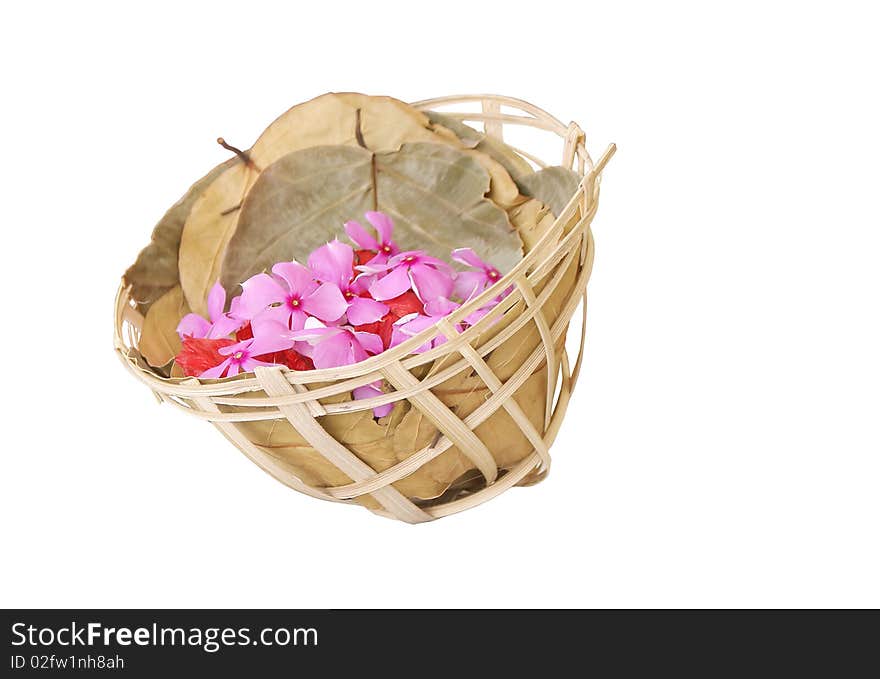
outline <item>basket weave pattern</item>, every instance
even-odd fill
[[[595,249],[590,226],[598,205],[600,173],[615,150],[613,144],[595,164],[586,151],[583,133],[576,123],[566,124],[524,101],[492,95],[442,97],[413,104],[417,109],[428,110],[452,104],[469,104],[479,111],[445,113],[468,122],[482,122],[486,134],[501,140],[506,126],[526,124],[562,138],[562,165],[576,170],[582,177],[577,191],[549,229],[518,264],[495,285],[419,335],[394,348],[356,364],[339,368],[298,372],[279,367],[261,368],[237,378],[212,381],[165,379],[148,370],[136,349],[143,320],[123,288],[116,302],[115,347],[127,368],[153,390],[159,400],[210,422],[258,466],[289,487],[323,500],[362,504],[379,514],[412,523],[429,521],[476,506],[516,485],[527,485],[543,479],[550,466],[549,449],[558,432],[582,365],[586,311],[586,291]],[[377,406],[402,400],[421,413],[439,433],[430,443],[378,472],[333,436],[322,423],[325,417],[367,411]],[[307,443],[349,481],[338,485],[311,484],[281,459],[251,442],[246,429],[249,424],[286,420]],[[430,501],[407,496],[405,479],[454,447],[474,471],[466,481]],[[522,442],[526,454],[517,460],[501,459],[496,446],[480,438],[478,427],[498,413],[507,413],[510,436]],[[481,381],[483,395],[477,406],[465,413],[444,403],[442,386],[464,373]],[[455,328],[458,322],[507,288],[513,290],[490,314],[462,333]],[[579,305],[583,316],[578,355],[573,364],[565,350],[565,332]],[[377,380],[384,380],[392,391],[370,399],[340,401],[338,397]],[[517,401],[517,393],[529,379],[541,381],[542,404]],[[488,357],[509,342],[522,349],[502,368],[489,366]],[[418,355],[410,352],[439,334],[448,338],[444,344]],[[514,151],[541,168],[546,164],[523,149]],[[516,110],[515,114],[502,112],[502,106]]]

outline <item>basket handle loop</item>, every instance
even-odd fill
[[[614,155],[617,149],[616,144],[611,143],[599,159],[582,179],[578,189],[581,195],[581,213],[582,217],[588,214],[588,208],[595,207],[594,203],[597,197],[595,189],[596,182],[607,164]]]
[[[497,120],[487,120],[483,121],[484,133],[500,141],[503,141],[503,125],[501,121]],[[501,114],[501,106],[498,101],[491,99],[483,99],[481,103],[482,112],[491,116],[497,116]]]
[[[563,151],[562,166],[568,169],[573,167],[576,152],[579,144],[585,141],[585,133],[576,122],[572,121],[569,125],[564,137],[564,146]]]

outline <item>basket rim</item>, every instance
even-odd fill
[[[443,320],[453,324],[481,307],[507,287],[516,286],[516,281],[526,275],[534,267],[533,273],[539,271],[545,262],[552,261],[565,251],[569,239],[579,231],[575,228],[562,239],[560,230],[574,215],[580,199],[587,189],[588,179],[597,177],[614,148],[612,144],[599,166],[593,163],[582,142],[578,140],[577,149],[585,160],[586,174],[574,169],[581,177],[581,181],[552,225],[513,268],[480,294],[463,304]],[[247,372],[231,378],[204,379],[196,377],[165,377],[143,368],[130,354],[130,349],[121,337],[126,307],[131,309],[128,289],[121,280],[115,302],[114,347],[127,367],[140,379],[157,391],[165,392],[165,387],[186,385],[188,391],[214,390],[219,383],[248,388],[256,378],[254,372]],[[284,366],[276,366],[285,376],[292,374],[308,375],[308,379],[301,382],[330,382],[361,377],[367,374],[380,371],[386,365],[410,355],[412,351],[442,333],[437,323],[394,347],[356,363],[335,368],[314,369],[305,371],[292,371]],[[415,102],[410,104],[423,110],[436,106],[490,100],[520,108],[537,120],[540,115],[545,116],[555,129],[544,128],[562,137],[576,122],[567,127],[555,117],[526,101],[500,95],[454,95]],[[456,351],[446,343],[419,355],[428,363]],[[489,314],[460,334],[471,338],[485,331],[493,314]],[[504,115],[473,114],[480,120],[504,119]],[[559,239],[551,251],[547,251],[546,247],[553,236]],[[506,314],[519,300],[513,299],[500,313]],[[538,261],[539,254],[544,260]]]

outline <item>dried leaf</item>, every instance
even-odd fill
[[[266,169],[255,183],[242,206],[238,227],[228,246],[221,277],[228,291],[254,274],[285,258],[305,261],[309,252],[337,236],[342,222],[368,210],[379,209],[395,219],[395,238],[403,249],[424,249],[439,257],[447,259],[452,248],[469,246],[504,272],[522,258],[522,242],[504,212],[484,197],[490,178],[478,162],[459,151],[445,145],[417,143],[404,145],[399,152],[376,154],[357,147],[319,147],[291,153]]]
[[[576,191],[581,178],[576,172],[560,166],[552,166],[516,180],[520,190],[524,195],[536,198],[549,206],[555,215],[560,215]]]
[[[249,155],[259,168],[264,169],[288,153],[313,147],[337,145],[360,146],[375,152],[397,151],[404,143],[425,142],[444,143],[469,153],[489,172],[491,180],[489,198],[502,207],[517,204],[520,191],[502,164],[483,148],[477,148],[473,151],[452,132],[432,125],[428,115],[399,100],[384,96],[370,96],[357,93],[329,93],[289,109],[267,128],[250,150]]]
[[[153,229],[150,243],[139,254],[136,261],[125,273],[123,277],[124,285],[131,286],[130,296],[138,305],[141,312],[145,314],[149,306],[179,282],[178,269],[178,253],[181,241],[181,234],[186,220],[194,203],[210,184],[223,172],[239,161],[233,158],[217,166],[191,186],[187,192],[169,209]]]
[[[319,146],[345,145],[350,146],[363,146],[375,152],[397,151],[403,143],[420,141],[431,142],[443,141],[430,128],[430,122],[424,114],[401,101],[386,96],[371,96],[355,93],[329,93],[293,107],[271,123],[251,148],[250,156],[260,169],[264,170],[277,160],[291,152]],[[358,136],[358,125],[360,129],[360,140]]]
[[[523,242],[524,252],[529,253],[541,238],[553,225],[555,217],[547,205],[535,199],[530,199],[525,203],[508,211],[508,215],[511,222],[517,230]],[[555,245],[555,241],[547,246],[551,248]]]
[[[174,358],[181,348],[181,343],[176,331],[177,326],[181,318],[189,312],[180,286],[176,285],[152,304],[145,317],[137,349],[150,365],[154,367],[161,367],[166,365]]]
[[[205,313],[207,292],[220,275],[220,266],[227,246],[237,227],[240,212],[235,208],[241,204],[260,171],[290,152],[325,145],[365,146],[375,152],[397,151],[404,142],[436,142],[463,147],[454,135],[436,133],[425,114],[391,97],[375,97],[353,93],[330,93],[291,108],[271,124],[247,153],[254,166],[241,164],[224,173],[205,189],[203,197],[193,206],[183,231],[179,260],[180,280],[188,303],[196,313]],[[491,177],[489,197],[505,207],[522,202],[517,186],[503,168],[482,153],[466,151],[486,167]],[[342,221],[333,226],[338,232]]]
[[[234,232],[238,218],[239,206],[247,190],[257,177],[257,172],[249,165],[238,162],[221,173],[194,203],[187,219],[180,242],[179,259],[179,278],[186,299],[192,311],[207,316],[207,294],[213,284],[219,279],[221,266],[227,245]]]
[[[504,142],[480,132],[459,120],[446,114],[427,110],[426,114],[438,132],[441,126],[452,132],[467,146],[485,154],[499,163],[515,181],[534,172],[532,166],[521,156]]]

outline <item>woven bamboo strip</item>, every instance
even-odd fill
[[[492,455],[486,446],[460,418],[458,418],[430,389],[414,393],[409,400],[417,408],[451,441],[468,457],[481,472],[488,483],[494,482],[497,476],[497,466]],[[417,379],[397,362],[391,362],[385,369],[385,378],[396,388],[410,388],[418,385]]]
[[[486,121],[484,124],[484,132],[488,135],[500,141],[503,141],[503,127],[501,123],[496,121]],[[481,104],[483,113],[491,115],[500,114],[501,110],[501,104],[495,100],[484,99]]]
[[[364,480],[374,475],[375,471],[363,462],[326,432],[310,413],[308,407],[302,404],[282,406],[279,410],[311,446],[355,481]],[[410,523],[417,523],[430,520],[426,514],[390,485],[376,490],[371,494],[373,498],[395,517]],[[281,368],[257,367],[254,372],[268,394],[281,395],[293,389],[281,373]]]

